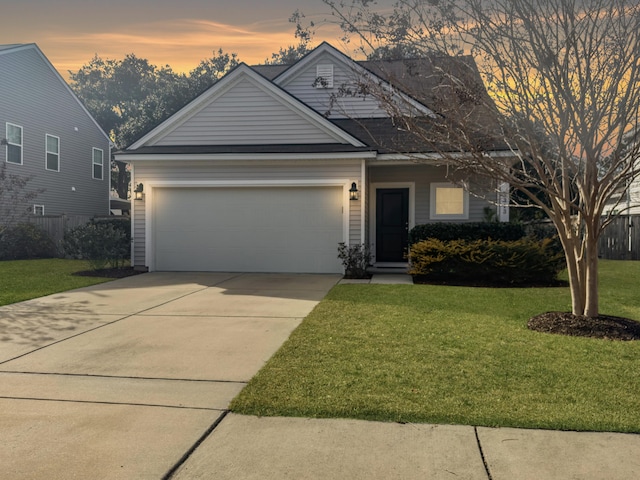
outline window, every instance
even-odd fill
[[[93,179],[103,180],[103,150],[97,148],[93,148],[92,153]]]
[[[314,84],[315,88],[333,88],[333,64],[319,64],[316,68],[316,78]]]
[[[469,215],[468,208],[468,192],[462,188],[448,183],[431,183],[431,198],[430,219],[468,219]]]
[[[7,143],[6,148],[6,161],[10,163],[21,164],[23,163],[23,130],[21,126],[8,123],[6,125],[6,139]]]
[[[33,208],[33,214],[36,215],[42,216],[45,214],[44,211],[44,205],[34,205]]]
[[[48,170],[59,171],[59,166],[60,142],[59,138],[51,135],[46,134],[46,151],[45,168]]]

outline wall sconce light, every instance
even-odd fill
[[[351,200],[358,200],[359,197],[358,192],[359,194],[357,187],[356,182],[353,182],[349,191],[350,199]]]
[[[141,183],[139,183],[134,190],[134,196],[135,200],[142,200],[143,198],[143,184]]]

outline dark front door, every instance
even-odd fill
[[[376,262],[406,262],[406,256],[408,245],[408,221],[409,189],[404,188],[376,189]]]

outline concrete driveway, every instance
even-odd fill
[[[229,403],[339,278],[331,275],[185,274],[151,273],[0,308],[0,478],[37,480],[78,479],[228,480],[333,479],[403,479],[536,480],[540,479],[625,480],[640,477],[640,435],[489,428],[458,425],[401,424],[338,419],[262,418],[225,413]]]
[[[219,421],[228,404],[339,279],[339,275],[288,275],[201,273],[150,273],[3,307],[0,307],[0,463],[3,477],[17,479],[120,478],[124,479],[163,478]]]

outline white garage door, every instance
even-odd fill
[[[342,273],[342,267],[337,257],[337,246],[343,239],[342,187],[245,187],[229,188],[154,188],[153,240],[156,270],[165,271],[293,272],[308,273]]]

